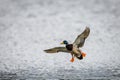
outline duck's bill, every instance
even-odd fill
[[[62,41],[60,44],[64,44]]]

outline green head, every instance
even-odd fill
[[[67,45],[69,43],[67,42],[69,41],[65,40],[60,44],[63,44]]]

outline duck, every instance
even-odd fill
[[[57,53],[61,52],[70,53],[72,57],[70,60],[70,62],[74,62],[74,60],[75,56],[78,60],[82,60],[85,56],[86,58],[86,53],[81,50],[80,48],[83,47],[86,39],[89,35],[90,33],[90,28],[88,27],[86,27],[84,31],[80,34],[79,34],[73,43],[71,44],[66,40],[64,40],[60,43],[66,45],[63,47],[56,47],[44,50],[46,53]]]

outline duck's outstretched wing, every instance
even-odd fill
[[[87,38],[90,32],[90,28],[89,27],[85,27],[87,28],[79,35],[78,36],[74,42],[73,45],[77,47],[78,48],[83,46],[86,38]]]
[[[69,53],[69,51],[65,48],[67,47],[54,47],[54,48],[43,50],[47,53],[54,53],[61,52],[65,52]]]

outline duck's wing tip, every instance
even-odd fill
[[[50,49],[43,50],[45,51],[43,52],[50,53],[57,53],[57,50],[52,48]]]
[[[44,50],[44,52],[48,53],[52,53],[65,52],[70,52],[64,47],[55,47],[53,48]]]

